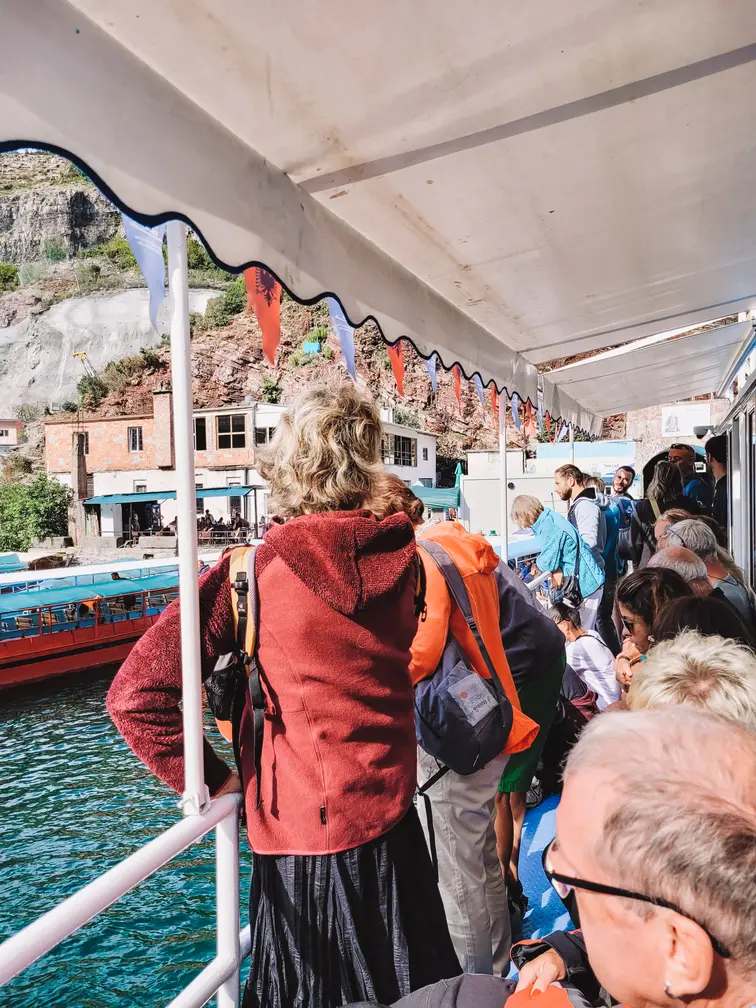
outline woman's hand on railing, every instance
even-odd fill
[[[243,789],[239,776],[236,770],[233,770],[230,774],[228,779],[220,789],[213,797],[215,799],[231,793],[241,793]]]

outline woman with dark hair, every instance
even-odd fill
[[[638,502],[631,520],[631,550],[634,567],[638,569],[645,567],[657,548],[654,526],[664,512],[674,509],[679,509],[688,513],[697,513],[697,507],[692,498],[684,496],[682,478],[677,466],[667,461],[661,460],[657,464],[645,498]]]
[[[624,692],[628,690],[636,665],[642,661],[653,641],[652,628],[663,608],[674,599],[691,596],[692,590],[682,577],[674,571],[666,568],[649,568],[633,572],[619,583],[616,595],[623,627],[623,648],[615,663],[616,678]]]
[[[664,605],[653,624],[651,636],[654,643],[672,639],[682,632],[692,630],[704,636],[717,636],[734,640],[742,644],[749,645],[748,633],[736,610],[724,600],[708,596],[693,595],[674,599]]]

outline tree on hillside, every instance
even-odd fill
[[[35,541],[52,536],[66,535],[68,530],[68,508],[72,493],[69,488],[42,473],[29,483],[0,482],[0,551],[26,551]]]

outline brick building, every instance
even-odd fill
[[[169,524],[177,514],[171,392],[154,392],[152,413],[110,417],[50,418],[45,423],[45,453],[47,472],[73,488],[75,502],[73,520],[79,539],[85,536],[117,536],[127,533],[135,516],[141,532],[157,524]],[[277,404],[253,403],[194,411],[194,450],[198,514],[210,509],[214,518],[229,518],[237,508],[252,523],[267,514],[267,489],[255,467],[255,450],[269,441],[285,408]],[[436,465],[436,437],[394,423],[391,411],[383,410],[385,466],[409,483],[435,487]]]

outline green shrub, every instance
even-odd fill
[[[68,534],[68,509],[72,490],[43,473],[27,483],[9,482],[0,482],[0,551],[26,551],[35,541],[52,536]]]
[[[24,403],[15,407],[15,415],[18,420],[25,424],[34,422],[40,419],[43,415],[43,411],[41,406],[34,404]]]
[[[163,363],[162,358],[152,349],[147,347],[140,348],[140,355],[145,367],[152,369],[162,368]]]
[[[333,359],[335,355],[333,348],[329,345],[325,344],[321,344],[321,355],[324,359],[329,360]]]
[[[8,263],[0,263],[0,293],[3,293],[16,290],[19,285],[19,271],[16,265]]]
[[[61,237],[55,236],[45,241],[44,248],[45,258],[51,262],[58,262],[66,260],[68,256],[67,248]]]
[[[5,480],[11,482],[18,482],[24,476],[32,473],[32,464],[30,459],[17,453],[13,453],[6,457],[2,467],[2,475]]]
[[[211,299],[208,303],[205,315],[205,321],[209,327],[220,327],[228,325],[233,317],[241,313],[246,308],[246,289],[243,277],[239,277],[230,283],[224,292],[218,297]]]
[[[202,244],[197,239],[189,237],[187,241],[187,265],[189,269],[207,270],[206,269],[216,268]]]
[[[79,407],[77,402],[72,400],[67,400],[62,403],[60,408],[62,412],[70,413],[77,412]]]
[[[106,243],[92,247],[84,251],[83,256],[88,257],[104,256],[120,270],[132,269],[137,266],[137,262],[125,237],[118,235]]]
[[[262,401],[271,404],[279,404],[282,392],[280,385],[280,380],[277,378],[267,378],[263,378],[260,395]]]
[[[190,312],[189,316],[190,336],[193,337],[198,333],[204,331],[207,327],[205,317],[201,312]],[[168,337],[167,346],[170,342],[170,337]]]
[[[83,407],[90,409],[96,409],[106,397],[110,390],[105,380],[99,375],[90,375],[88,374],[81,377],[77,384],[77,390],[80,402]]]
[[[19,270],[19,277],[21,284],[25,286],[37,283],[46,278],[49,274],[49,267],[44,263],[38,262],[22,264]]]

